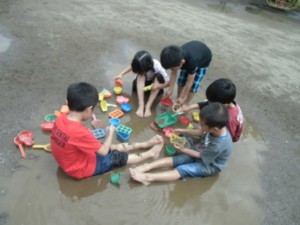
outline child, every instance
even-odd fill
[[[179,46],[171,45],[164,48],[161,53],[160,58],[162,66],[166,69],[170,69],[171,71],[170,88],[166,95],[168,97],[172,95],[177,76],[178,70],[181,70],[177,83],[178,87],[177,94],[177,98],[176,102],[180,104],[184,103],[188,104],[198,90],[202,79],[206,72],[211,61],[212,55],[211,50],[203,43],[199,41],[190,41],[180,47]]]
[[[229,115],[229,120],[226,126],[230,133],[232,137],[232,142],[237,142],[240,138],[244,126],[243,121],[243,115],[241,109],[238,104],[234,100],[236,96],[236,87],[234,83],[229,79],[222,78],[217,80],[210,84],[206,90],[206,96],[209,101],[200,102],[195,104],[187,105],[183,105],[182,108],[183,112],[186,112],[190,110],[199,108],[200,110],[204,107],[210,103],[215,102],[219,102],[225,105],[228,111]],[[175,131],[184,133],[184,130],[178,129]]]
[[[57,162],[66,174],[74,178],[79,179],[93,176],[104,173],[118,167],[128,164],[135,164],[150,158],[157,159],[163,146],[163,140],[161,136],[157,135],[145,142],[137,143],[130,143],[112,144],[112,140],[115,129],[115,126],[110,126],[106,139],[102,145],[93,135],[91,131],[81,123],[91,118],[94,108],[97,104],[98,100],[98,93],[95,87],[87,83],[82,82],[70,85],[67,91],[67,100],[70,111],[68,114],[63,114],[56,119],[54,127],[51,134],[51,142],[52,154]],[[150,148],[148,151],[137,154],[129,154],[126,152],[133,150]]]
[[[130,169],[131,177],[135,180],[145,185],[148,185],[153,182],[158,181],[162,182],[178,180],[178,179],[188,177],[203,177],[215,175],[222,171],[226,166],[232,151],[232,143],[230,135],[225,126],[228,121],[229,117],[227,110],[221,103],[212,103],[207,106],[200,112],[201,118],[200,125],[205,133],[202,137],[200,146],[197,150],[187,149],[189,148],[175,146],[182,154],[176,156],[163,158],[156,161],[133,168]],[[173,167],[176,169],[155,173],[149,173],[150,170],[163,167]]]
[[[114,80],[121,79],[126,74],[132,71],[133,73],[137,74],[135,79],[134,79],[132,88],[133,92],[137,92],[138,98],[138,108],[136,114],[141,117],[147,117],[151,116],[151,107],[156,97],[159,93],[162,94],[165,87],[169,86],[170,79],[168,75],[161,65],[159,61],[151,58],[153,57],[146,51],[138,51],[135,55],[131,63],[131,66],[129,66],[120,73]],[[149,85],[153,85],[150,91],[150,95],[146,105],[145,106],[144,99],[144,87]]]

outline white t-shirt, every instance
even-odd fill
[[[165,69],[164,69],[159,61],[155,59],[153,59],[154,64],[154,68],[155,72],[151,71],[148,71],[146,74],[146,80],[152,80],[156,73],[160,73],[164,78],[165,82],[170,81],[170,78],[168,74]]]

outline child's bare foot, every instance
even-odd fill
[[[156,135],[154,136],[149,140],[146,142],[145,148],[151,147],[157,144],[161,144],[162,143],[163,145],[164,141],[162,137],[163,136],[157,135]]]
[[[147,108],[146,107],[144,117],[148,117],[152,115],[151,110]]]
[[[139,106],[136,112],[136,115],[140,117],[141,117],[145,116],[143,115],[144,107],[143,106]]]
[[[165,143],[161,142],[157,144],[152,147],[149,151],[149,152],[153,153],[152,154],[153,159],[157,159],[159,157],[160,153],[163,148],[163,144]]]
[[[142,173],[139,172],[134,170],[134,169],[131,168],[129,169],[131,174],[132,179],[145,185],[149,185],[150,183],[147,179],[147,178],[146,174]]]
[[[148,167],[149,163],[144,163],[146,164],[140,165],[134,168],[135,171],[142,173],[144,173],[149,170]]]

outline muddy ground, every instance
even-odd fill
[[[297,225],[300,220],[300,159],[299,144],[300,80],[299,76],[300,40],[300,11],[287,12],[271,8],[263,1],[218,1],[214,0],[168,1],[154,1],[134,0],[130,1],[28,0],[0,0],[0,94],[1,98],[0,161],[0,225],[81,224],[236,224],[268,224]],[[113,79],[130,61],[136,51],[146,49],[157,59],[163,46],[171,44],[180,44],[193,39],[203,40],[212,50],[214,58],[194,102],[204,99],[204,89],[217,78],[226,77],[234,81],[238,89],[237,99],[244,113],[246,128],[241,141],[234,145],[234,153],[226,170],[216,177],[201,179],[191,179],[165,184],[156,184],[146,188],[130,180],[128,167],[116,170],[122,174],[121,187],[116,187],[109,183],[111,173],[80,181],[71,180],[60,170],[50,154],[26,148],[27,159],[23,159],[13,141],[17,133],[25,129],[33,131],[35,143],[44,144],[49,143],[49,134],[41,131],[40,126],[44,116],[58,109],[64,103],[66,88],[73,82],[84,81],[92,83],[100,90],[104,88],[113,89]],[[153,117],[140,120],[133,112],[124,116],[121,122],[133,128],[132,142],[147,139],[155,133],[147,126],[161,109],[159,105],[153,111]],[[127,75],[123,94],[131,98],[131,104],[136,108],[136,98],[130,94],[132,75]],[[106,124],[108,116],[96,109],[97,116]]]

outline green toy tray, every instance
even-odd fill
[[[159,115],[155,118],[155,122],[159,128],[163,128],[174,124],[177,122],[177,116],[181,114],[182,113],[176,113],[172,114],[168,112],[164,113],[160,115]]]

